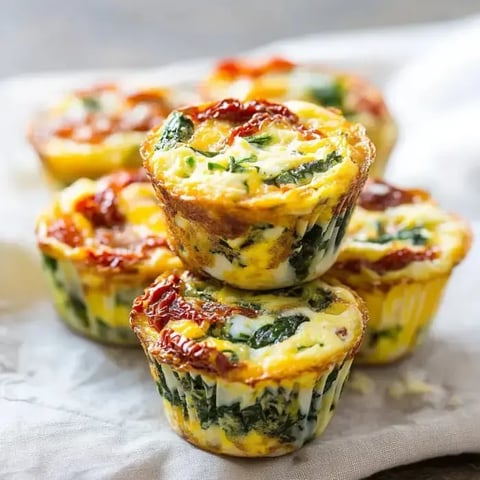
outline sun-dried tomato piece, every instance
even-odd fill
[[[212,372],[219,374],[223,374],[235,367],[226,355],[213,348],[186,337],[171,329],[167,328],[161,332],[160,337],[152,353],[160,353],[165,361],[177,364],[186,363],[191,367]]]
[[[102,227],[111,228],[123,225],[125,221],[123,214],[119,210],[117,202],[116,193],[114,189],[109,187],[94,194],[89,195],[79,200],[75,206],[75,210],[85,216],[92,224],[96,228]]]
[[[155,327],[160,332],[169,321],[182,320],[190,320],[200,325],[205,322],[209,324],[222,322],[228,317],[236,313],[252,318],[258,316],[255,310],[239,306],[228,306],[212,301],[206,301],[196,298],[187,298],[183,297],[184,283],[178,275],[172,274],[169,277],[149,288],[134,306],[134,309],[138,312],[143,312],[147,317],[151,325]]]
[[[223,76],[231,78],[243,77],[256,78],[269,73],[276,73],[289,72],[295,68],[295,64],[288,60],[278,57],[274,57],[263,63],[256,64],[234,59],[225,59],[218,64],[216,68],[216,73]]]
[[[72,219],[68,217],[60,217],[53,222],[49,225],[47,231],[47,235],[54,238],[63,243],[72,247],[77,247],[83,244],[84,240],[82,233],[78,229]]]
[[[184,110],[183,112],[196,122],[201,122],[211,119],[221,120],[230,122],[237,126],[231,131],[226,143],[231,144],[236,136],[244,137],[253,135],[262,129],[267,123],[282,122],[300,131],[307,140],[321,136],[319,131],[304,126],[299,120],[298,116],[291,111],[284,105],[263,100],[255,100],[244,102],[234,99],[226,99],[213,104],[206,108],[196,107],[192,107]]]
[[[406,267],[413,262],[422,261],[431,261],[437,258],[439,254],[438,249],[430,248],[423,250],[412,250],[408,248],[403,248],[387,254],[378,260],[372,262],[364,259],[352,259],[342,262],[337,263],[336,268],[347,270],[351,272],[358,273],[364,268],[374,271],[379,274],[383,274],[391,271],[400,270]]]
[[[388,208],[406,204],[416,203],[427,200],[429,197],[428,193],[422,190],[407,189],[400,189],[382,180],[376,180],[374,181],[368,181],[365,187],[361,193],[358,200],[358,205],[367,210],[376,211],[382,211]]]

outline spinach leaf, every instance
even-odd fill
[[[299,285],[291,287],[290,287],[271,290],[267,292],[273,295],[285,297],[295,298],[299,298],[303,296],[304,290],[303,286]],[[265,294],[265,292],[259,292],[259,294]]]
[[[91,111],[99,111],[101,108],[101,104],[98,98],[93,96],[88,95],[81,98],[82,103],[86,110]]]
[[[394,327],[378,330],[373,330],[370,334],[368,344],[371,349],[377,344],[380,339],[386,338],[394,340],[398,338],[399,335],[402,330],[402,325],[395,325]]]
[[[311,262],[321,248],[325,248],[328,242],[323,240],[323,233],[322,228],[316,224],[308,231],[307,231],[303,237],[295,243],[293,247],[294,251],[289,259],[289,263],[294,269],[298,279],[304,279],[308,275]]]
[[[191,146],[188,147],[195,152],[200,154],[208,158],[212,158],[218,155],[221,152],[217,152],[207,151],[201,150]]]
[[[315,102],[316,102],[323,106],[328,107],[336,107],[341,109],[343,105],[343,100],[344,94],[342,86],[337,82],[331,82],[327,83],[321,84],[314,86],[311,90],[311,94]]]
[[[155,150],[168,150],[174,148],[177,144],[182,142],[185,143],[192,137],[194,130],[194,125],[191,119],[185,116],[182,112],[175,111],[170,114],[165,123],[162,134],[158,142],[155,146]]]
[[[262,306],[260,303],[242,300],[240,300],[236,302],[236,304],[244,308],[246,308],[254,310],[257,312],[263,311],[262,310]]]
[[[341,162],[342,158],[343,157],[334,151],[328,154],[324,159],[315,160],[301,165],[292,169],[286,170],[271,178],[265,179],[265,183],[271,185],[275,185],[279,187],[286,184],[304,184],[311,180],[315,173],[323,173],[329,170],[333,166]]]
[[[333,303],[334,299],[334,295],[332,291],[321,288],[317,288],[311,297],[309,298],[308,303],[309,305],[314,311],[319,312],[329,307]]]
[[[212,249],[210,249],[210,253],[215,254],[220,254],[224,256],[232,264],[235,260],[239,260],[240,253],[234,249],[223,239],[219,239],[218,241]]]
[[[345,234],[349,221],[354,209],[349,206],[343,213],[339,214],[336,220],[336,227],[338,228],[335,240],[335,247],[338,248],[344,238]]]
[[[196,161],[194,157],[192,156],[190,156],[185,159],[185,162],[189,168],[193,169],[195,167]]]
[[[201,376],[171,371],[172,377],[167,384],[163,368],[156,360],[152,359],[157,375],[157,388],[162,397],[174,406],[179,407],[185,419],[189,421],[190,411],[194,410],[203,430],[218,425],[224,430],[227,437],[234,439],[247,434],[252,431],[256,431],[270,437],[280,439],[281,442],[296,442],[299,432],[307,428],[307,434],[313,436],[317,425],[318,413],[322,407],[323,396],[333,385],[340,369],[336,368],[327,376],[326,384],[323,376],[318,379],[313,390],[312,398],[306,415],[300,397],[300,388],[297,384],[291,390],[282,387],[274,388],[266,388],[257,397],[253,403],[245,406],[238,401],[228,405],[217,402],[215,383],[205,382]]]
[[[227,168],[220,164],[213,162],[208,162],[207,166],[208,170],[212,171],[216,170],[227,171]]]
[[[253,430],[261,432],[270,437],[279,438],[283,442],[293,442],[297,437],[296,433],[303,428],[305,416],[301,410],[299,399],[299,387],[297,386],[290,392],[280,387],[278,391],[267,389],[256,400],[252,405],[242,408],[239,401],[229,405],[222,405],[217,408],[218,417],[222,426],[226,431],[227,436],[232,437],[242,436]]]
[[[260,147],[266,146],[270,144],[273,138],[270,134],[265,133],[263,134],[256,135],[245,137],[244,138],[247,142],[253,145]]]
[[[317,288],[312,291],[312,289],[301,285],[291,287],[272,290],[267,293],[277,296],[293,298],[305,298],[311,309],[318,312],[327,308],[335,300],[335,296],[332,291],[321,288]],[[265,291],[260,293],[265,294]]]
[[[229,164],[228,171],[234,173],[243,173],[247,171],[252,168],[256,169],[258,171],[258,166],[244,165],[246,164],[253,163],[257,161],[257,156],[254,154],[251,155],[240,159],[236,159],[232,156],[229,157]]]
[[[234,351],[230,349],[226,349],[221,351],[223,354],[227,354],[228,357],[231,363],[232,362],[234,364],[238,364],[239,360],[238,354]]]
[[[247,343],[251,348],[257,349],[280,342],[288,338],[294,334],[300,324],[309,321],[308,317],[302,314],[293,314],[295,315],[282,316],[278,317],[273,323],[264,325],[254,332],[254,333],[249,339]]]
[[[72,293],[68,293],[68,302],[70,307],[73,311],[77,319],[81,322],[84,327],[89,327],[89,322],[86,305],[83,300],[79,298],[76,294]]]
[[[207,166],[210,171],[218,170],[221,171],[227,171],[233,173],[243,173],[248,171],[252,169],[259,170],[259,167],[252,165],[247,165],[257,161],[257,156],[254,154],[250,155],[250,156],[238,159],[232,156],[229,157],[229,162],[228,166],[224,166],[218,163],[212,162],[208,162]]]
[[[42,258],[44,266],[49,270],[52,274],[56,272],[58,268],[58,260],[48,255],[44,254],[42,254]]]
[[[401,229],[396,232],[392,233],[386,233],[383,226],[381,229],[378,225],[377,228],[378,236],[374,238],[370,238],[365,240],[357,240],[357,241],[369,243],[382,244],[397,240],[411,241],[414,246],[421,246],[426,245],[428,238],[428,232],[426,232],[424,228],[419,226],[415,227]]]

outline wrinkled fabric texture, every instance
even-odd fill
[[[415,355],[390,367],[357,369],[374,381],[374,389],[364,394],[347,387],[337,411],[324,436],[291,455],[278,459],[250,460],[215,456],[195,448],[176,436],[167,426],[159,397],[141,350],[123,350],[96,345],[73,334],[58,320],[49,301],[34,244],[33,225],[35,216],[50,196],[44,187],[35,158],[23,137],[29,115],[61,91],[94,79],[131,76],[132,71],[29,76],[0,82],[1,191],[0,218],[0,477],[12,479],[154,478],[211,479],[357,479],[383,469],[440,455],[480,451],[480,300],[479,289],[480,241],[475,240],[471,254],[453,275],[442,306],[429,337]],[[314,60],[360,71],[384,88],[394,115],[399,119],[400,139],[389,166],[388,179],[432,190],[442,206],[458,212],[474,221],[480,220],[480,184],[478,116],[480,102],[480,17],[442,25],[311,37],[275,43],[256,52],[285,54],[299,60]],[[197,61],[133,75],[170,82],[190,82],[204,72],[210,62]],[[405,376],[428,382],[430,392],[393,398],[388,390]],[[480,237],[480,223],[474,223],[476,236]]]

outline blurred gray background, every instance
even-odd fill
[[[26,72],[91,68],[156,66],[173,60],[214,55],[230,55],[272,40],[309,33],[337,30],[355,29],[452,19],[480,12],[480,0],[254,0],[168,0],[0,0],[0,77]]]

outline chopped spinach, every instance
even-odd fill
[[[207,165],[208,170],[212,171],[216,170],[227,171],[227,167],[225,167],[222,165],[218,163],[212,162],[208,162]]]
[[[236,304],[244,308],[246,308],[254,310],[258,312],[262,311],[262,307],[260,303],[253,302],[249,301],[240,300],[236,302]]]
[[[257,224],[251,227],[244,241],[240,244],[239,248],[242,249],[249,247],[257,243],[262,240],[264,234],[262,233],[267,229],[274,226],[270,224],[261,224]]]
[[[182,112],[175,111],[170,114],[166,121],[160,138],[158,142],[155,146],[155,150],[168,150],[174,148],[177,144],[182,142],[185,143],[192,137],[194,130],[194,125],[191,119],[185,116]]]
[[[316,102],[323,106],[328,107],[336,107],[342,109],[343,103],[344,92],[342,86],[337,82],[330,82],[328,83],[321,84],[314,86],[311,90],[311,94],[315,102]]]
[[[336,227],[338,228],[335,240],[335,246],[337,249],[340,245],[345,235],[346,230],[349,223],[350,218],[353,212],[353,208],[349,208],[338,216],[336,220]]]
[[[58,260],[48,255],[44,254],[42,254],[42,260],[45,267],[46,268],[53,274],[58,270]]]
[[[327,171],[335,165],[341,162],[342,158],[343,157],[334,151],[328,154],[325,158],[305,163],[292,169],[286,170],[271,178],[265,179],[265,183],[279,187],[286,184],[304,184],[311,180],[315,173],[323,173]]]
[[[188,164],[186,165],[192,169],[195,167],[196,161],[194,157],[192,156],[190,156],[185,159],[185,163]]]
[[[378,236],[374,238],[369,238],[365,240],[361,240],[357,239],[357,241],[370,243],[383,244],[397,240],[410,241],[415,246],[421,246],[426,245],[428,238],[428,233],[424,228],[420,226],[401,229],[392,233],[385,232],[384,226],[380,227],[377,225]]]
[[[306,345],[302,345],[298,347],[297,348],[297,352],[299,352],[310,348],[316,345],[321,346],[319,347],[324,347],[324,343],[314,343],[316,344]]]
[[[96,317],[95,319],[97,326],[97,331],[100,338],[104,340],[108,340],[110,328],[108,324],[101,319],[100,317]]]
[[[256,135],[245,137],[244,138],[247,142],[253,145],[260,147],[266,146],[270,144],[273,138],[270,134],[265,133],[263,134]]]
[[[300,324],[309,321],[308,317],[302,314],[292,314],[294,315],[280,316],[272,323],[264,325],[255,331],[253,335],[249,338],[247,343],[249,347],[256,349],[284,341],[295,333]]]
[[[226,431],[227,436],[234,437],[244,435],[251,431],[258,431],[270,437],[278,438],[284,442],[293,442],[297,437],[298,431],[302,431],[306,415],[301,411],[299,399],[299,387],[297,386],[289,392],[282,388],[274,389],[265,389],[262,395],[257,398],[254,404],[241,408],[240,402],[236,402],[230,405],[222,405],[217,408],[219,422]]]
[[[220,163],[210,162],[207,163],[208,170],[212,171],[216,170],[223,171],[227,171],[233,173],[243,173],[248,171],[254,169],[258,171],[259,167],[252,165],[247,165],[256,161],[257,161],[257,156],[253,154],[250,156],[238,159],[232,156],[229,157],[229,162],[228,166],[221,165]]]
[[[294,269],[298,279],[303,279],[308,276],[311,262],[321,248],[326,248],[328,241],[323,241],[323,230],[319,225],[315,224],[310,230],[306,232],[304,236],[294,244],[293,248],[294,250],[289,259],[289,263]]]
[[[239,260],[239,252],[235,250],[223,239],[219,239],[215,246],[210,250],[210,253],[215,254],[220,254],[224,256],[232,264],[235,260]]]
[[[332,291],[320,287],[313,289],[301,285],[291,287],[272,290],[267,293],[274,295],[293,298],[305,298],[311,309],[318,312],[326,309],[335,300],[335,296]]]
[[[396,325],[388,329],[374,330],[370,332],[368,344],[370,348],[375,347],[379,340],[386,338],[394,340],[398,338],[399,335],[402,330],[402,325]]]
[[[195,148],[191,146],[188,147],[195,152],[200,154],[206,157],[211,158],[212,158],[218,155],[221,152],[218,152],[206,151]]]
[[[257,156],[254,154],[250,155],[250,156],[238,159],[232,156],[229,157],[229,162],[228,171],[234,173],[243,173],[253,168],[258,171],[258,166],[246,165],[245,164],[253,163],[257,161]]]
[[[86,306],[83,300],[79,298],[76,294],[72,293],[68,293],[68,302],[70,307],[73,311],[77,319],[81,322],[84,327],[89,327],[89,322],[88,315]]]
[[[82,103],[85,108],[89,111],[98,111],[101,109],[101,105],[100,101],[97,97],[89,95],[88,95],[81,98]]]
[[[323,397],[330,389],[337,378],[340,370],[342,366],[336,367],[329,373],[322,390],[321,387],[323,381],[323,377],[319,378],[316,383],[313,391],[312,398],[309,411],[307,415],[307,420],[312,421],[316,421],[317,417],[317,413],[319,410],[321,405],[321,401]]]
[[[334,300],[334,295],[332,291],[321,288],[317,288],[310,297],[308,301],[309,306],[315,311],[319,312],[329,307]]]
[[[229,359],[233,364],[237,364],[239,362],[239,358],[237,353],[234,351],[230,349],[226,349],[221,351],[223,354],[227,354],[227,355]]]
[[[300,399],[300,385],[295,385],[291,390],[283,387],[273,388],[266,388],[255,400],[252,404],[245,406],[239,401],[229,404],[217,404],[216,383],[208,383],[199,375],[171,371],[172,381],[167,382],[163,367],[151,357],[150,359],[157,372],[157,388],[162,397],[175,407],[180,408],[186,420],[190,418],[193,410],[203,430],[215,426],[219,426],[229,438],[233,439],[247,434],[253,430],[270,437],[277,438],[286,443],[298,441],[300,432],[306,432],[309,437],[314,435],[319,413],[322,407],[323,396],[333,386],[340,368],[335,368],[328,376],[325,383],[324,375],[318,379],[313,389],[311,401],[307,412],[303,411]]]
[[[296,286],[290,287],[271,290],[268,293],[273,295],[285,297],[295,298],[299,298],[303,296],[304,290],[304,289],[302,285],[298,285]],[[266,292],[259,292],[259,294],[263,294]]]

